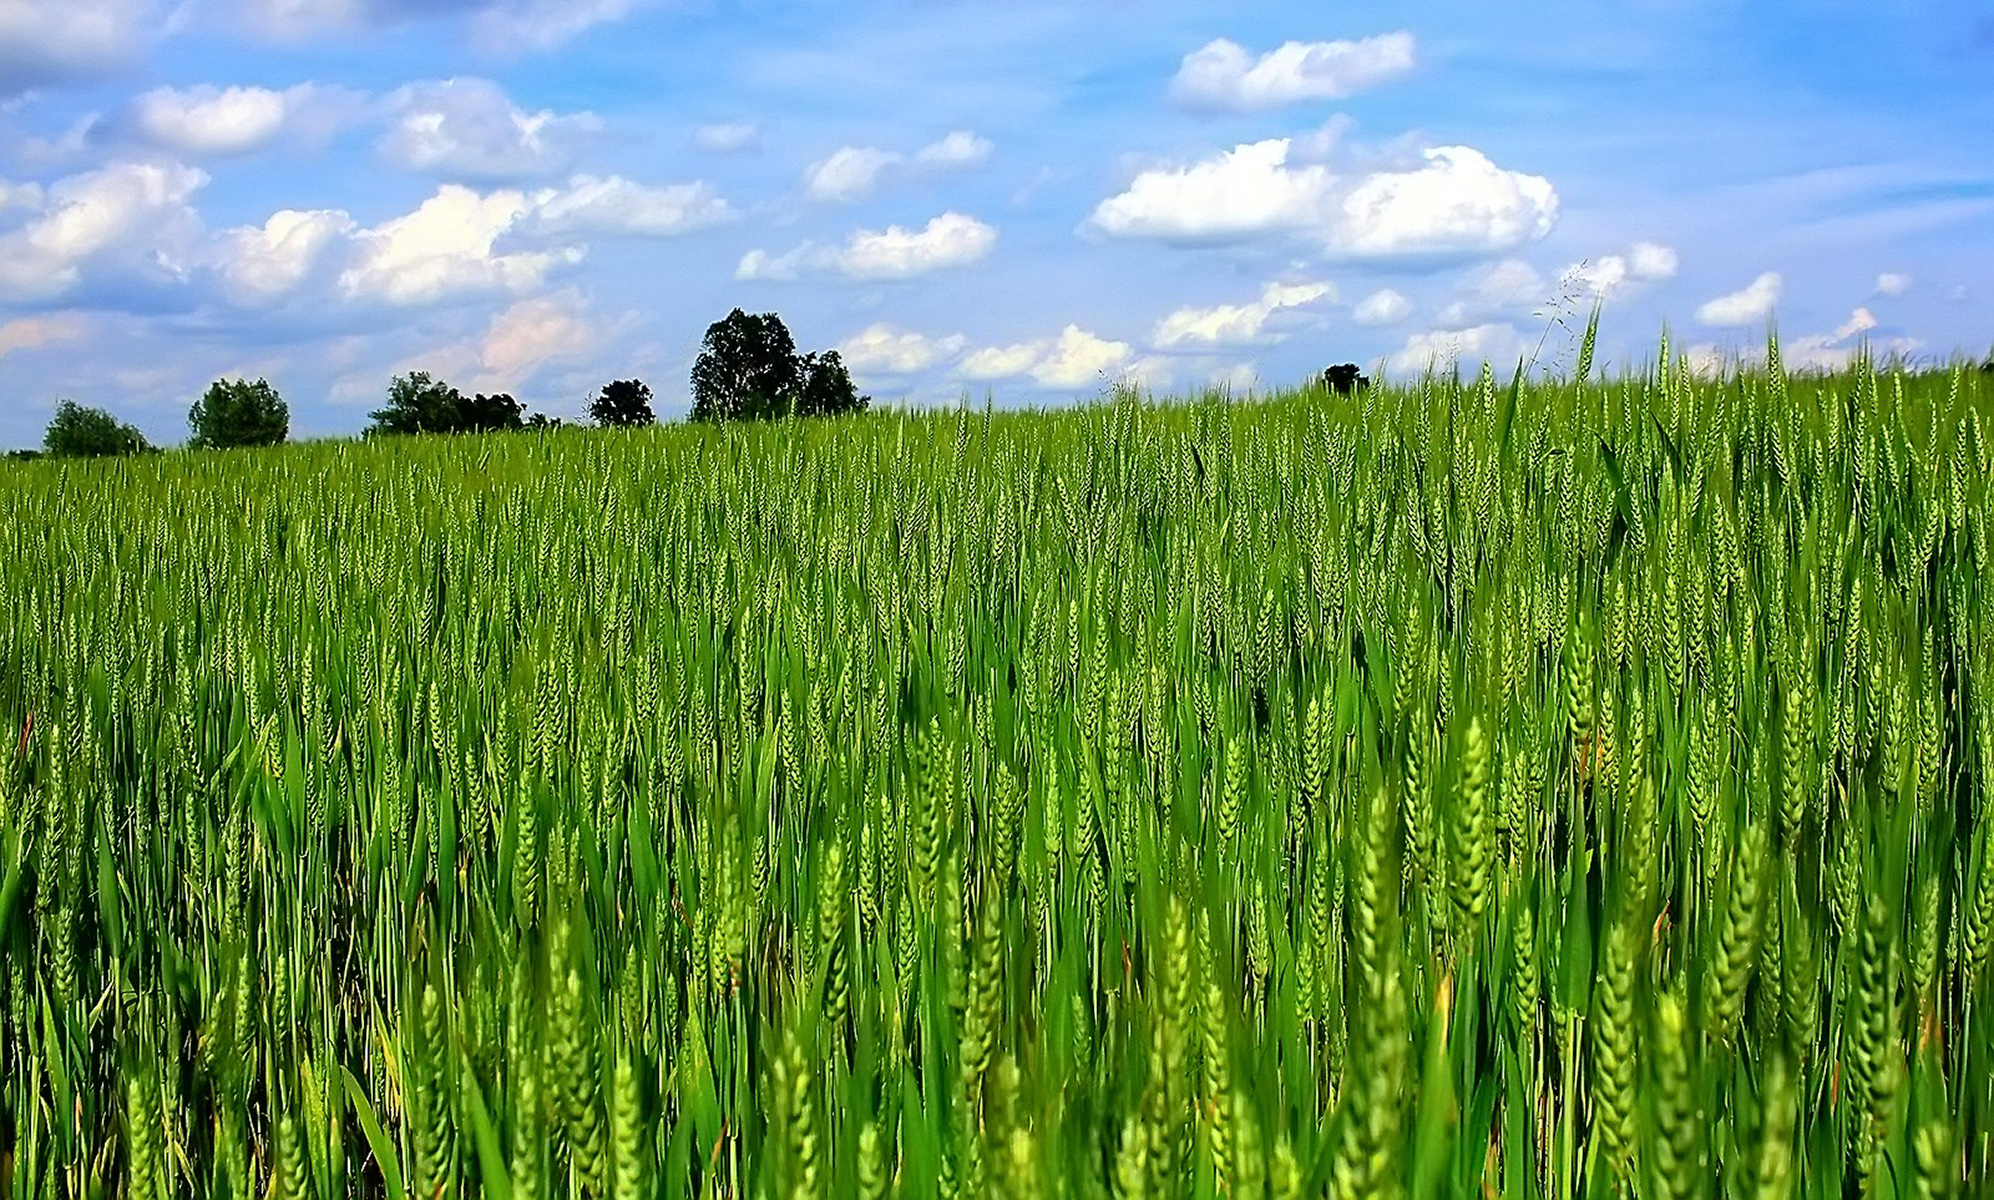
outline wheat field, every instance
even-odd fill
[[[1066,411],[897,414],[743,427],[395,440],[0,469],[0,1197],[1227,1197],[1929,1197],[1994,1195],[1994,689],[1994,575],[1994,384],[1966,369],[1908,375],[1885,364],[1790,379],[1777,362],[1700,379],[1666,351],[1645,370],[1591,379],[1590,345],[1570,380],[1443,376],[1257,401],[1115,399]]]

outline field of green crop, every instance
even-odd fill
[[[967,412],[758,426],[390,441],[0,469],[0,1197],[1226,1197],[1928,1197],[1994,1195],[1994,508],[1994,387],[1979,373],[1692,376],[1667,357],[1629,378],[1512,385],[1483,375],[1249,404],[1112,402],[1053,414]]]

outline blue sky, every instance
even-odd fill
[[[0,445],[33,445],[59,398],[107,406],[166,444],[184,439],[186,407],[215,377],[268,377],[291,402],[295,436],[356,433],[396,372],[424,368],[468,391],[509,391],[537,410],[572,417],[609,378],[645,378],[665,416],[685,412],[688,373],[705,327],[734,307],[781,313],[803,349],[840,349],[864,389],[883,402],[1053,404],[1096,395],[1118,378],[1164,392],[1287,385],[1345,359],[1408,374],[1431,361],[1570,364],[1572,331],[1552,318],[1604,301],[1603,356],[1609,365],[1652,353],[1662,328],[1699,363],[1753,347],[1776,319],[1789,361],[1833,366],[1860,344],[1919,355],[1986,354],[1994,330],[1994,21],[1970,3],[1668,2],[1356,6],[963,0],[0,0]]]

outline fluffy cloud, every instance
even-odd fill
[[[1835,330],[1834,337],[1837,341],[1844,340],[1877,327],[1878,322],[1867,307],[1858,307],[1851,314],[1848,320]]]
[[[1900,296],[1908,292],[1914,284],[1911,275],[1900,273],[1883,273],[1876,278],[1875,291],[1881,295],[1893,297]]]
[[[901,330],[884,323],[875,323],[838,345],[837,350],[850,368],[857,372],[890,375],[911,374],[926,370],[959,354],[967,343],[961,335],[931,338],[916,332]]]
[[[1701,305],[1696,311],[1696,319],[1705,325],[1718,326],[1744,326],[1763,320],[1771,313],[1781,293],[1783,280],[1777,272],[1765,272],[1743,289],[1715,298]]]
[[[555,268],[579,261],[583,251],[575,247],[543,251],[498,252],[494,245],[532,206],[518,191],[503,190],[484,195],[455,184],[445,186],[415,211],[354,235],[358,258],[339,276],[339,286],[348,299],[372,298],[396,305],[424,304],[463,293],[494,290],[520,292],[537,287]]]
[[[700,149],[715,153],[735,153],[760,148],[761,128],[759,122],[740,122],[704,125],[694,131],[693,142]]]
[[[1425,166],[1410,170],[1376,172],[1356,178],[1341,177],[1322,164],[1290,166],[1291,139],[1274,139],[1241,145],[1214,158],[1184,166],[1161,167],[1141,172],[1124,192],[1099,204],[1088,224],[1107,235],[1191,244],[1241,241],[1275,232],[1305,232],[1320,240],[1326,250],[1340,257],[1382,259],[1499,252],[1545,235],[1557,220],[1557,193],[1545,178],[1500,169],[1477,150],[1460,145],[1423,150]]]
[[[1415,64],[1414,38],[1409,32],[1398,32],[1364,39],[1306,43],[1291,41],[1256,58],[1239,44],[1221,38],[1186,56],[1170,88],[1179,104],[1198,109],[1250,112],[1310,101],[1342,98],[1410,72]]]
[[[199,156],[237,155],[259,149],[273,142],[283,128],[290,102],[288,94],[257,87],[230,87],[226,89],[204,86],[186,90],[159,87],[140,96],[133,103],[133,121],[149,141],[178,153]]]
[[[951,132],[935,142],[920,149],[914,159],[922,165],[943,168],[955,168],[979,166],[988,161],[994,150],[993,142],[972,132],[959,130]]]
[[[283,210],[272,215],[262,226],[233,229],[221,234],[217,264],[222,277],[230,286],[228,298],[237,303],[270,302],[297,291],[356,226],[347,212],[332,210],[305,211]]]
[[[1663,281],[1673,277],[1678,270],[1678,255],[1674,249],[1653,242],[1637,242],[1624,254],[1611,254],[1571,267],[1569,276],[1592,296],[1603,298],[1632,285]]]
[[[5,0],[0,3],[0,95],[13,95],[30,88],[111,74],[133,61],[156,27],[151,0]]]
[[[1259,300],[1251,303],[1219,306],[1207,309],[1185,308],[1172,312],[1158,323],[1151,340],[1159,348],[1245,344],[1261,341],[1271,318],[1279,311],[1308,305],[1325,297],[1334,299],[1335,289],[1327,283],[1288,285],[1274,283],[1266,286]]]
[[[1382,326],[1394,324],[1408,317],[1413,309],[1412,302],[1405,296],[1392,288],[1383,288],[1367,296],[1355,306],[1352,312],[1352,318],[1357,324],[1365,326]]]
[[[860,230],[841,247],[827,247],[808,242],[778,256],[756,248],[744,255],[737,266],[736,279],[793,280],[807,273],[839,274],[851,279],[881,281],[907,279],[939,270],[972,264],[986,257],[997,242],[997,229],[974,218],[952,211],[941,214],[919,230],[890,226],[883,231]]]
[[[813,200],[848,203],[869,196],[885,169],[902,161],[903,156],[895,152],[863,147],[844,147],[810,166],[805,173],[806,191]]]
[[[183,280],[201,238],[200,220],[187,202],[209,179],[203,171],[177,164],[120,162],[61,180],[46,190],[26,224],[0,235],[0,296],[18,300],[45,300],[75,290],[88,268],[154,280]]]
[[[1465,328],[1433,330],[1410,335],[1400,349],[1387,356],[1387,369],[1398,375],[1418,375],[1428,370],[1445,371],[1451,367],[1476,368],[1483,362],[1510,367],[1528,355],[1530,348],[1514,326],[1504,323],[1490,323]]]
[[[1075,389],[1103,379],[1117,377],[1136,363],[1133,351],[1129,343],[1106,340],[1071,323],[1056,337],[1009,346],[981,349],[964,358],[959,368],[962,375],[975,381],[1027,376],[1044,388]]]
[[[1409,172],[1382,172],[1366,178],[1354,188],[1341,205],[1341,219],[1330,238],[1331,247],[1356,256],[1383,257],[1502,251],[1547,235],[1558,217],[1558,197],[1546,178],[1500,169],[1479,151],[1460,145],[1425,150],[1426,167]]]
[[[408,85],[395,93],[388,101],[396,113],[394,126],[380,143],[389,159],[406,168],[474,179],[519,179],[537,177],[565,170],[579,150],[601,130],[601,121],[591,112],[557,115],[547,109],[531,114],[517,107],[499,85],[484,79],[462,78]]]
[[[908,155],[897,151],[871,147],[843,147],[806,168],[804,178],[806,193],[811,199],[822,202],[851,203],[870,195],[888,173],[911,165],[932,170],[961,169],[983,165],[995,150],[992,142],[971,131],[956,130]]]
[[[487,390],[501,390],[515,386],[552,362],[586,357],[599,344],[601,333],[589,318],[586,303],[578,292],[570,289],[557,294],[520,300],[494,317],[480,347],[479,361],[487,377],[481,384]]]
[[[472,28],[474,40],[489,51],[514,52],[523,47],[538,50],[551,50],[596,26],[620,20],[633,9],[635,0],[511,0],[485,6],[475,19]],[[429,0],[416,0],[419,5]]]
[[[540,190],[531,197],[535,227],[546,232],[668,236],[691,231],[732,219],[737,214],[713,186],[703,181],[659,186],[643,185],[615,175],[605,178],[584,175],[573,177],[565,188]]]
[[[24,317],[0,323],[0,359],[19,351],[29,351],[55,344],[79,340],[86,334],[88,327],[86,320],[78,313],[56,313],[47,315]]]
[[[1180,167],[1161,167],[1141,172],[1124,192],[1099,204],[1089,220],[1092,226],[1111,236],[1189,243],[1234,241],[1278,230],[1298,229],[1320,220],[1336,178],[1324,165],[1288,168],[1289,139],[1273,139],[1239,146],[1212,159]]]

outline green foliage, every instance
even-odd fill
[[[599,426],[628,427],[649,425],[655,423],[656,418],[651,406],[652,392],[641,380],[616,380],[605,385],[589,405],[589,415]]]
[[[393,434],[398,435],[449,433],[461,431],[465,399],[454,387],[433,378],[426,372],[416,371],[395,377],[389,386],[386,405],[370,413],[372,424],[367,431],[369,435]]]
[[[463,396],[457,389],[420,371],[398,376],[391,382],[385,406],[371,413],[372,424],[367,431],[368,435],[511,432],[527,428],[522,406],[509,394]]]
[[[166,455],[108,473],[39,462],[0,477],[0,1036],[0,1195],[575,1198],[773,1196],[1300,1198],[1989,1196],[1994,1189],[1994,603],[1989,602],[1994,393],[1981,373],[1691,376],[1678,361],[1635,376],[1519,385],[1433,377],[1335,402],[1315,387],[1255,404],[1118,402],[1041,414],[959,412],[581,436],[315,444],[233,461]]]
[[[104,457],[143,453],[151,449],[143,435],[133,426],[120,422],[108,411],[65,400],[59,403],[45,432],[44,448],[49,455],[57,457]]]
[[[203,396],[195,401],[189,412],[190,447],[198,449],[218,449],[267,446],[282,443],[289,435],[289,415],[287,403],[266,380],[235,380],[216,380]]]
[[[859,394],[839,354],[835,350],[798,356],[790,333],[775,313],[750,316],[738,308],[708,328],[692,372],[693,420],[763,420],[787,416],[825,416],[866,411],[871,397]]]

